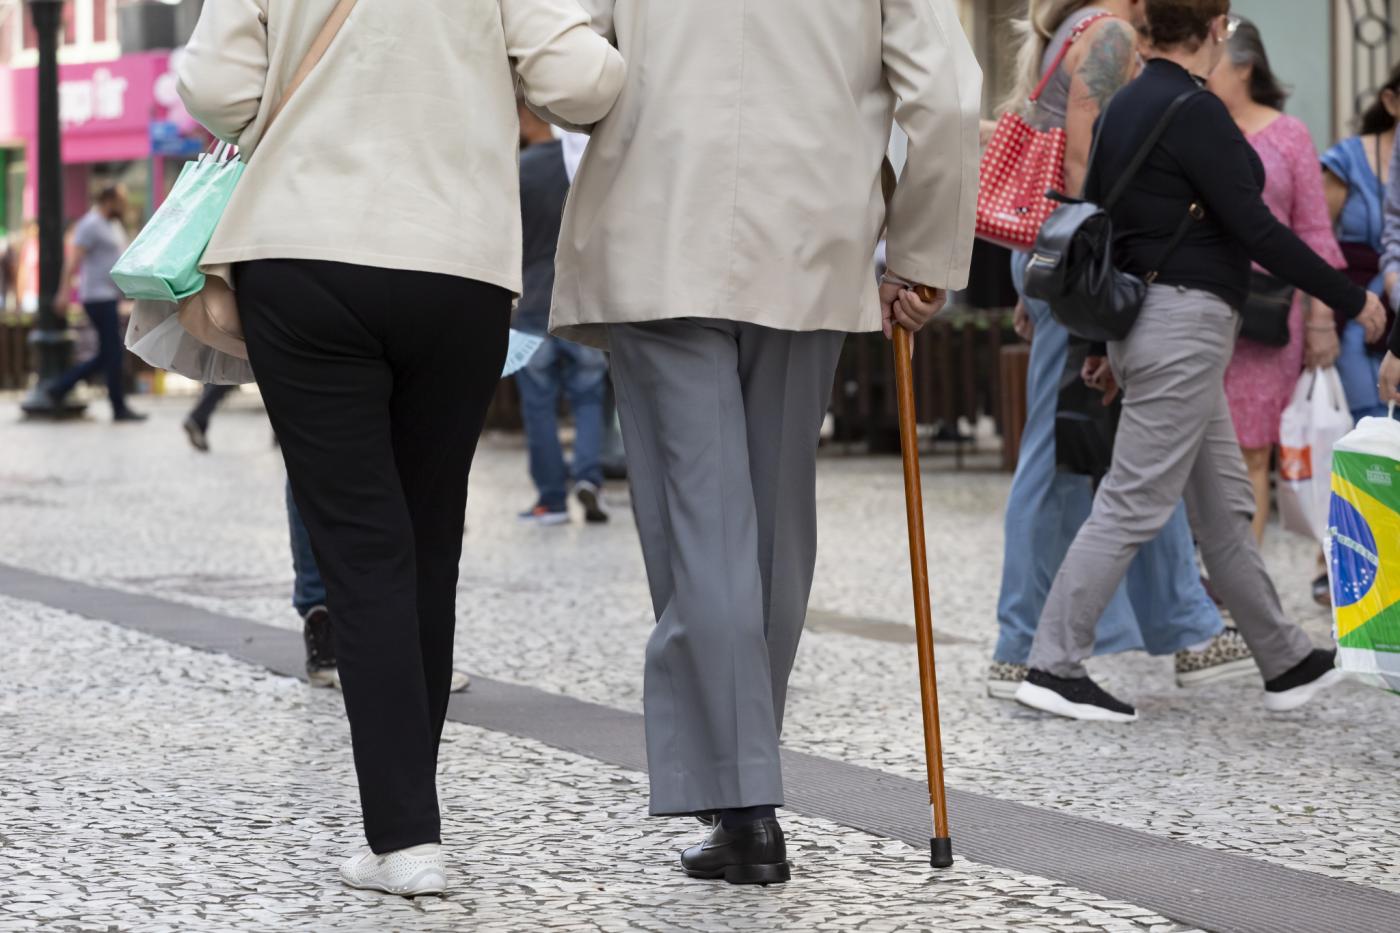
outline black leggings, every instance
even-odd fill
[[[380,853],[440,840],[440,820],[435,781],[438,747],[450,693],[458,568],[461,551],[469,469],[491,398],[500,377],[507,345],[511,295],[501,288],[453,276],[315,261],[265,260],[237,265],[236,286],[251,363],[285,459],[290,482],[326,586],[368,841]]]

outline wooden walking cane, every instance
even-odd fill
[[[913,592],[928,782],[932,815],[931,866],[945,869],[953,864],[944,775],[931,607],[929,589],[915,402],[913,388],[912,335],[902,327],[894,324],[894,353]],[[933,301],[932,289],[921,285],[916,291],[922,301]]]
[[[915,401],[913,387],[912,335],[897,323],[893,325],[896,386],[902,454],[922,704],[927,773],[933,829],[931,840],[931,865],[936,868],[950,867],[953,863],[944,777],[931,606],[929,592]],[[898,178],[887,158],[881,168],[881,182],[887,206],[894,194]],[[935,300],[933,289],[919,285],[915,290],[921,300],[927,302]]]

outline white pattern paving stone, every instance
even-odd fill
[[[1257,680],[1181,692],[1172,685],[1170,660],[1120,656],[1095,662],[1095,672],[1141,705],[1145,720],[1131,727],[1104,728],[1054,721],[982,696],[982,679],[993,641],[1007,477],[998,474],[930,472],[925,478],[936,626],[960,641],[938,648],[950,782],[958,786],[1400,892],[1400,838],[1393,795],[1378,792],[1400,772],[1396,743],[1375,722],[1400,722],[1400,700],[1352,684],[1311,708],[1282,718],[1263,713]],[[153,422],[144,426],[0,424],[0,559],[30,569],[159,596],[287,627],[298,624],[285,604],[291,578],[281,504],[282,471],[263,418],[246,396],[215,422],[211,457],[190,452],[177,430],[178,402],[156,406]],[[462,571],[458,660],[473,671],[629,710],[640,710],[640,663],[651,620],[636,539],[624,508],[608,527],[528,528],[512,520],[531,495],[517,439],[489,438],[478,455]],[[785,741],[794,748],[921,778],[922,767],[914,655],[911,645],[819,631],[806,637],[794,676]],[[820,469],[821,546],[813,607],[907,626],[910,614],[898,460],[829,457]],[[1265,552],[1288,608],[1320,642],[1328,637],[1328,620],[1306,597],[1314,556],[1308,544],[1274,530]]]
[[[701,832],[691,820],[652,820],[644,814],[645,777],[535,743],[449,722],[439,773],[451,886],[445,897],[410,901],[345,889],[334,877],[334,863],[361,841],[348,738],[338,695],[228,659],[14,599],[0,597],[0,673],[7,686],[0,698],[0,761],[8,778],[0,784],[0,931],[407,930],[794,930],[1180,930],[1160,916],[1047,881],[966,863],[934,876],[913,847],[801,816],[788,820],[797,882],[761,891],[686,880],[674,863],[674,852]]]

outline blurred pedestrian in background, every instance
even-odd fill
[[[1400,143],[1394,143],[1386,186],[1382,265],[1385,289],[1390,298],[1392,307],[1400,311]]]
[[[1227,57],[1210,76],[1209,88],[1221,99],[1262,162],[1267,177],[1262,195],[1275,217],[1335,269],[1346,267],[1330,218],[1313,140],[1306,124],[1282,111],[1288,95],[1273,71],[1258,28],[1243,18],[1227,46]],[[1309,368],[1331,367],[1340,352],[1334,312],[1323,300],[1297,290],[1288,319],[1288,342],[1284,347],[1269,346],[1241,336],[1225,376],[1225,390],[1254,493],[1253,535],[1261,543],[1270,517],[1272,461],[1279,438],[1281,418],[1305,365]],[[1327,583],[1325,571],[1313,586],[1326,595]],[[1280,280],[1255,276],[1254,287]],[[1270,275],[1256,264],[1256,273]]]
[[[1251,260],[1362,323],[1372,339],[1384,330],[1384,313],[1378,300],[1331,267],[1274,216],[1263,199],[1264,166],[1221,100],[1200,87],[1227,53],[1226,42],[1241,23],[1229,14],[1229,0],[1147,0],[1148,27],[1153,45],[1144,73],[1118,94],[1102,118],[1100,147],[1084,195],[1096,203],[1118,182],[1175,100],[1189,95],[1111,211],[1119,267],[1141,278],[1156,272],[1135,326],[1127,338],[1108,346],[1112,375],[1098,384],[1109,394],[1123,389],[1124,403],[1110,470],[1055,580],[1033,644],[1029,672],[1016,697],[1028,706],[1073,719],[1125,722],[1136,720],[1137,710],[1103,690],[1083,669],[1093,647],[1095,624],[1138,550],[1168,522],[1183,497],[1210,577],[1252,651],[1265,682],[1265,707],[1276,712],[1295,709],[1344,676],[1335,669],[1335,651],[1315,649],[1304,631],[1286,618],[1250,527],[1255,504],[1222,382],[1248,292]],[[1178,247],[1164,256],[1164,245],[1184,228]],[[1183,228],[1194,208],[1204,208],[1204,215]]]
[[[1396,66],[1374,101],[1361,118],[1358,135],[1340,141],[1323,155],[1324,183],[1330,213],[1351,278],[1389,302],[1381,269],[1381,253],[1383,246],[1385,188],[1390,179],[1390,156],[1395,147],[1397,118],[1400,113],[1400,65]],[[1383,416],[1387,411],[1378,393],[1379,366],[1385,351],[1384,344],[1367,344],[1359,323],[1339,319],[1341,347],[1337,366],[1353,417]],[[1394,321],[1394,305],[1389,306],[1389,321]]]
[[[1385,191],[1382,269],[1385,291],[1390,296],[1390,307],[1400,310],[1400,143],[1394,143]],[[1400,392],[1396,391],[1400,383],[1400,333],[1400,327],[1392,331],[1388,351],[1383,361],[1379,381],[1380,401],[1386,404],[1400,400]]]
[[[126,191],[118,184],[99,190],[90,209],[73,227],[68,255],[60,280],[59,306],[65,304],[76,275],[78,296],[98,338],[98,351],[91,359],[74,367],[43,388],[56,405],[81,382],[99,372],[104,375],[114,422],[137,422],[146,420],[146,415],[136,412],[126,404],[123,367],[125,348],[119,324],[119,303],[124,297],[109,273],[128,243],[123,224],[127,208]]]
[[[212,417],[214,412],[229,394],[237,390],[237,386],[229,385],[204,385],[196,405],[181,425],[192,446],[202,452],[208,452],[210,448],[207,435]]]
[[[18,310],[17,251],[14,240],[10,237],[2,237],[0,241],[0,311]]]
[[[556,250],[569,182],[563,143],[555,137],[552,128],[523,104],[519,107],[521,132],[520,183],[524,251],[523,292],[513,318],[513,326],[524,333],[544,335],[544,342],[516,377],[529,451],[529,469],[538,494],[535,504],[519,516],[523,521],[543,525],[562,525],[569,521],[567,502],[570,482],[588,523],[607,523],[609,514],[603,495],[604,406],[609,362],[602,351],[547,334]],[[559,436],[558,412],[561,394],[568,398],[575,429],[572,466],[566,464]]]
[[[989,696],[1011,700],[1025,677],[1032,642],[1050,587],[1076,533],[1091,512],[1094,492],[1092,478],[1057,470],[1056,421],[1062,377],[1066,369],[1070,335],[1054,318],[1047,303],[1022,296],[1017,312],[1017,331],[1032,343],[1027,385],[1027,419],[1006,512],[1002,579],[997,611],[999,635],[986,685]],[[1022,112],[1039,129],[1063,128],[1067,134],[1066,171],[1068,193],[1081,191],[1096,122],[1105,103],[1139,71],[1138,30],[1145,22],[1145,0],[1031,0],[1027,18],[1016,24],[1021,37],[1017,88],[1005,107]],[[1184,685],[1205,683],[1254,669],[1248,649],[1236,632],[1227,628],[1202,585],[1195,550],[1184,507],[1179,507],[1159,536],[1146,544],[1131,564],[1122,588],[1113,595],[1098,623],[1095,654],[1145,650],[1155,655],[1174,655],[1178,682]],[[1012,253],[1012,277],[1022,292],[1029,252]],[[1034,104],[1029,100],[1043,80],[1046,88]]]
[[[444,891],[446,881],[435,771],[451,683],[457,585],[469,473],[476,445],[505,360],[511,303],[522,287],[515,82],[530,100],[581,126],[602,118],[614,103],[626,68],[616,50],[588,28],[588,19],[572,0],[506,0],[406,15],[398,3],[360,2],[276,124],[265,132],[294,72],[338,5],[334,0],[206,4],[178,69],[181,95],[191,114],[245,155],[248,165],[204,257],[205,266],[232,262],[249,357],[286,461],[291,487],[323,575],[352,738],[368,847],[343,862],[340,876],[348,885],[410,896]]]
[[[816,449],[846,332],[921,328],[968,276],[976,194],[981,73],[949,0],[811,4],[798,0],[590,0],[597,27],[616,42],[630,64],[618,110],[596,126],[567,207],[560,241],[551,329],[558,335],[610,348],[636,515],[657,623],[647,650],[644,695],[653,815],[719,814],[708,840],[682,853],[682,867],[692,876],[763,885],[788,880],[785,840],[774,810],[784,802],[779,745],[788,680],[807,611],[816,554]],[[888,273],[877,290],[869,266],[886,216],[880,174],[895,118],[909,136],[909,158],[888,213]],[[930,304],[915,295],[918,282],[941,290]]]

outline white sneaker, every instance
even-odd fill
[[[1293,669],[1265,683],[1265,708],[1271,712],[1288,712],[1306,705],[1321,692],[1346,680],[1348,675],[1336,667],[1336,651],[1316,649]]]
[[[1135,708],[1115,698],[1087,676],[1075,678],[1060,678],[1041,670],[1031,669],[1016,691],[1015,699],[1023,705],[1067,718],[1083,721],[1128,723],[1137,721],[1138,716]]]
[[[437,844],[425,844],[380,855],[365,847],[345,861],[340,868],[340,875],[345,884],[353,888],[378,891],[408,897],[427,895],[441,895],[445,889],[445,868],[441,845]]]

